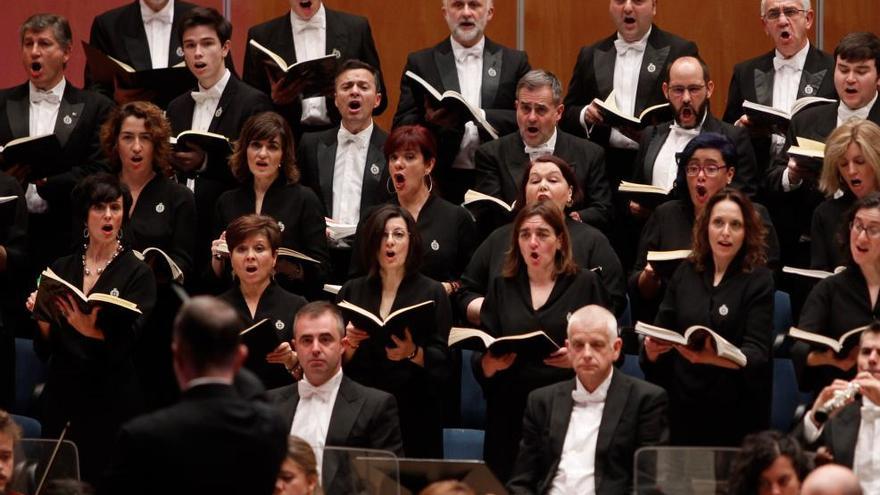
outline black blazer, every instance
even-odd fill
[[[152,61],[139,3],[135,1],[126,5],[109,10],[96,16],[92,22],[89,43],[108,55],[131,66],[136,70],[152,69]],[[178,64],[184,60],[180,39],[180,20],[183,14],[195,7],[195,4],[175,0],[172,27],[168,53],[168,68]],[[84,75],[84,86],[112,98],[114,91],[114,87],[94,82],[89,65],[86,64]]]
[[[556,144],[553,155],[563,159],[572,166],[583,191],[584,200],[572,207],[580,214],[582,221],[600,229],[609,228],[612,218],[611,191],[605,175],[605,154],[600,146],[562,131],[558,131]],[[524,171],[529,161],[529,157],[525,152],[525,145],[517,131],[499,139],[488,142],[478,148],[475,155],[475,163],[477,176],[475,188],[479,191],[501,199],[509,204],[517,199]]]
[[[333,180],[337,148],[337,136],[339,125],[329,130],[303,134],[297,147],[297,164],[301,173],[301,183],[311,188],[323,203],[325,216],[333,218]],[[390,197],[387,187],[387,182],[390,178],[383,149],[384,144],[388,136],[386,132],[374,124],[367,150],[360,204],[360,211],[364,212],[373,206],[387,201]]]
[[[564,100],[565,110],[561,125],[565,131],[586,138],[586,133],[580,121],[580,114],[583,108],[591,103],[594,98],[605,99],[613,89],[613,81],[616,53],[614,42],[617,38],[617,32],[591,46],[582,47],[577,58],[568,92]],[[698,50],[696,44],[660,29],[655,24],[648,38],[639,76],[634,110],[637,115],[646,108],[666,101],[662,91],[662,84],[667,65],[682,56],[698,56]],[[595,129],[590,139],[602,143],[606,143],[611,131],[606,127],[602,129]]]
[[[203,384],[184,391],[179,403],[151,414],[138,417],[124,425],[117,439],[112,462],[101,493],[114,494],[151,494],[159,490],[168,494],[221,493],[245,495],[270,495],[287,448],[288,426],[271,406],[262,402],[243,398],[230,386],[222,384]],[[206,476],[206,467],[211,468],[211,474]]]
[[[381,66],[378,53],[376,49],[368,19],[363,17],[331,9],[325,6],[326,16],[326,53],[329,54],[336,50],[341,54],[340,63],[349,59],[357,59],[369,64],[379,71],[378,89],[384,96],[380,104],[374,111],[374,115],[380,115],[387,106],[387,90],[381,72]],[[251,27],[248,31],[247,40],[252,39],[281,56],[289,64],[297,62],[289,10],[282,15],[262,24]],[[250,84],[267,94],[271,93],[270,81],[259,59],[252,52],[253,48],[245,49],[243,79]],[[327,110],[332,122],[338,123],[341,118],[334,104],[332,96],[327,98]],[[286,113],[293,124],[299,123],[302,108],[295,103],[296,108]]]
[[[392,452],[398,456],[403,456],[403,452],[396,399],[390,394],[373,388],[363,386],[343,375],[331,415],[325,445],[335,447],[364,448],[384,450]],[[288,431],[292,425],[299,399],[298,386],[294,384],[268,391],[267,397],[283,418]],[[348,477],[339,475],[340,467],[345,471],[345,466],[336,455],[329,455],[325,452],[322,470],[322,485],[325,493],[351,493],[347,486],[351,481]]]
[[[758,182],[755,155],[747,130],[719,120],[709,112],[701,128],[701,133],[710,132],[718,133],[729,137],[735,145],[739,160],[735,165],[734,185],[747,194],[753,195],[757,192]],[[637,183],[650,184],[652,179],[654,165],[658,155],[669,135],[672,121],[653,126],[649,126],[642,134],[638,153],[632,175],[632,180]]]
[[[494,42],[487,37],[485,41],[483,56],[483,72],[481,84],[481,107],[486,113],[486,119],[503,135],[516,130],[516,122],[514,104],[516,97],[515,87],[520,78],[531,69],[525,51],[511,49]],[[406,71],[413,71],[441,92],[449,90],[461,91],[451,41],[448,37],[436,45],[408,55],[401,82],[401,95],[393,123],[394,127],[409,124],[424,124],[425,120],[423,100],[425,93],[419,84],[404,75]]]
[[[772,50],[760,56],[740,63],[735,66],[729,89],[726,109],[722,120],[732,124],[743,115],[742,103],[746,100],[765,105],[772,105],[775,69],[773,63],[776,50]],[[805,62],[796,98],[815,96],[838,99],[833,83],[834,57],[810,45]]]
[[[597,495],[614,495],[631,491],[634,453],[638,448],[666,444],[669,438],[667,414],[668,400],[666,393],[662,388],[629,376],[613,367],[612,376],[606,398],[596,444],[595,491]],[[523,422],[523,436],[512,477],[507,486],[511,494],[541,494],[549,492],[560,461],[574,403],[571,394],[576,387],[575,378],[535,390],[529,396]]]
[[[835,462],[853,469],[855,450],[861,423],[861,412],[862,400],[858,400],[846,406],[826,423],[816,446],[825,445],[829,450]]]

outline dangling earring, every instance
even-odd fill
[[[566,203],[566,207],[570,207],[573,206],[573,199],[570,195]]]
[[[123,237],[123,230],[121,227],[117,233],[117,240],[121,240]]]
[[[390,176],[389,176],[386,182],[386,190],[387,190],[389,194],[395,194],[395,192],[392,184],[392,180]]]
[[[429,194],[432,191],[433,187],[433,180],[431,175],[429,174],[425,174],[425,180],[428,190]]]
[[[89,237],[89,231],[87,227],[83,229],[83,237],[84,239],[88,239]]]

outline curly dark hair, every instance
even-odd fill
[[[111,169],[116,174],[122,169],[117,146],[123,122],[129,117],[133,117],[144,120],[145,128],[150,135],[153,146],[153,169],[162,176],[170,177],[174,173],[171,164],[171,146],[169,141],[172,131],[169,123],[161,109],[152,103],[144,101],[134,101],[113,109],[109,116],[100,128],[100,140],[102,148],[110,163]]]
[[[247,157],[247,148],[252,141],[267,140],[280,137],[282,154],[280,166],[282,174],[289,184],[295,184],[299,182],[300,174],[295,162],[293,133],[287,121],[280,115],[274,112],[269,111],[257,114],[249,118],[243,125],[239,137],[235,143],[233,152],[229,159],[229,166],[234,177],[241,183],[246,183],[252,180],[253,176],[248,166]]]
[[[739,452],[733,462],[732,471],[728,494],[733,495],[751,495],[758,493],[761,474],[768,468],[780,457],[788,457],[801,483],[812,468],[810,460],[796,440],[775,430],[768,430],[746,436]]]
[[[708,235],[709,226],[712,212],[715,206],[722,201],[727,200],[733,201],[739,206],[743,216],[745,235],[742,247],[734,259],[734,265],[738,265],[741,272],[749,272],[759,266],[764,266],[767,261],[767,230],[760,216],[752,203],[745,194],[734,188],[726,187],[710,198],[705,207],[697,219],[692,232],[692,252],[689,259],[696,265],[697,271],[705,271],[712,261],[712,253]]]

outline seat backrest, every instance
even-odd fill
[[[473,373],[472,360],[474,355],[473,351],[466,350],[462,350],[461,365],[461,426],[467,428],[472,428],[481,429],[485,427],[486,419],[486,405],[482,390]]]
[[[35,389],[46,381],[46,366],[39,358],[33,348],[33,341],[29,339],[15,338],[15,400],[11,412],[24,415],[34,415],[35,405],[33,400]]]
[[[34,418],[15,414],[12,414],[12,419],[22,430],[22,438],[29,439],[36,439],[41,438],[42,428],[40,421]]]

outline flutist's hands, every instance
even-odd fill
[[[875,404],[880,404],[880,379],[876,378],[871,372],[863,371],[858,373],[854,381],[860,385],[860,392],[862,396],[871,400]]]
[[[842,393],[849,386],[849,382],[838,379],[833,381],[830,385],[823,388],[817,397],[812,407],[810,416],[812,421],[817,428],[821,427],[822,423],[816,420],[816,413],[829,401],[834,398],[835,393]],[[831,412],[831,416],[832,416],[842,408],[838,408],[837,410]],[[846,403],[852,402],[855,398],[851,398]]]

